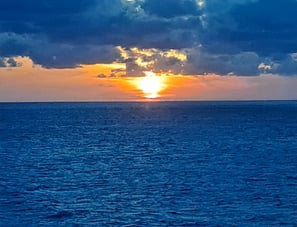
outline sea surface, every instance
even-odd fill
[[[0,103],[0,226],[274,226],[297,226],[297,101],[281,101],[259,102],[164,102],[118,103]]]

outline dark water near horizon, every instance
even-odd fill
[[[297,226],[297,102],[200,102],[122,103],[48,103],[0,104],[0,226],[192,226],[266,226],[277,225]]]

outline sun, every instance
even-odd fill
[[[138,82],[137,85],[139,89],[143,92],[144,97],[150,99],[154,99],[160,97],[160,92],[164,89],[165,85],[162,76],[159,76],[152,72],[145,72],[145,74],[146,76],[141,78]]]

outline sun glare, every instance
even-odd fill
[[[163,80],[162,76],[159,76],[152,72],[145,72],[145,74],[146,76],[141,78],[138,82],[137,87],[142,91],[145,98],[152,99],[160,97],[160,93],[164,87]]]

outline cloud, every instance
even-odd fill
[[[16,59],[11,57],[10,57],[8,58],[0,58],[0,67],[10,67],[8,68],[21,67],[22,65],[23,64]]]
[[[279,53],[284,54],[296,52],[297,45],[293,38],[297,33],[297,19],[295,15],[297,8],[297,1],[293,0],[282,1],[282,0],[255,0],[229,1],[220,3],[216,0],[209,0],[205,12],[206,15],[205,20],[207,24],[203,38],[203,42],[210,52],[227,52],[231,53],[241,51],[252,51],[262,56],[270,56]],[[226,45],[224,49],[222,44]],[[213,42],[215,44],[212,49]]]
[[[122,61],[126,62],[126,76],[143,76],[145,71],[153,71],[157,73],[162,73],[166,72],[168,73],[179,74],[183,73],[184,69],[184,65],[187,60],[186,50],[176,50],[172,49],[168,50],[161,50],[153,48],[149,49],[127,48],[117,47],[121,54]]]
[[[78,44],[76,45],[69,43],[51,42],[45,37],[33,35],[9,33],[0,33],[0,55],[7,57],[20,56],[28,56],[37,64],[39,64],[47,68],[70,68],[79,66],[81,64],[94,64],[99,62],[104,63],[112,62],[115,59],[119,57],[119,53],[117,52],[116,47],[105,45]]]
[[[196,49],[191,51],[189,55],[189,59],[187,69],[188,67],[188,74],[192,74],[196,73],[201,74],[210,74],[214,73],[219,75],[223,75],[232,74],[242,76],[253,76],[259,74],[259,70],[258,68],[261,63],[261,59],[256,53],[252,52],[243,52],[236,54],[232,55],[224,54],[216,55],[212,54],[208,54],[198,49]]]
[[[274,72],[279,74],[282,75],[288,76],[291,75],[297,75],[297,63],[296,54],[291,54],[293,55],[288,55],[284,60],[275,67]]]
[[[294,14],[297,10],[297,0],[225,0],[161,0],[84,0],[62,1],[30,0],[26,1],[2,0],[0,10],[0,55],[1,59],[19,56],[28,56],[36,63],[48,68],[66,68],[77,67],[83,64],[122,62],[126,63],[127,70],[126,75],[142,75],[143,69],[150,68],[157,71],[191,74],[215,73],[221,75],[231,74],[248,76],[257,75],[264,72],[291,75],[297,75],[296,61],[290,56],[297,52],[297,44],[295,40],[297,33],[297,18]],[[186,61],[162,55],[171,50],[182,52],[187,56]],[[133,48],[144,50],[155,50],[153,56],[147,58],[141,53],[131,53]],[[119,46],[130,52],[130,59],[123,59]],[[151,61],[150,65],[142,66],[141,62]]]
[[[151,0],[149,1],[145,1],[143,5],[142,6],[143,10],[148,14],[151,14],[159,17],[170,18],[189,15],[199,15],[200,11],[199,6],[196,1],[190,0],[161,0],[163,1],[155,0]]]
[[[101,73],[97,75],[97,78],[107,78],[108,76],[108,75]]]

